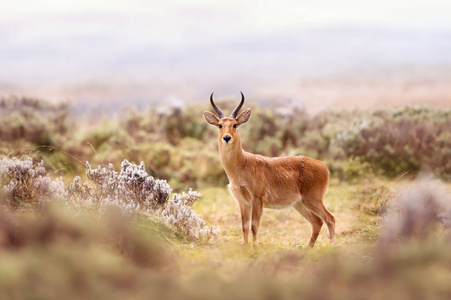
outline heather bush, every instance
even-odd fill
[[[219,230],[212,226],[208,227],[204,221],[193,211],[192,206],[198,199],[201,195],[195,191],[189,190],[187,194],[175,194],[169,199],[171,191],[169,186],[165,180],[157,180],[147,174],[145,170],[145,166],[143,162],[138,166],[125,160],[122,162],[120,174],[114,171],[111,163],[108,168],[99,167],[93,170],[87,162],[87,177],[96,185],[91,189],[87,188],[85,184],[83,188],[79,179],[75,180],[72,186],[76,200],[89,193],[89,197],[84,201],[93,205],[99,209],[101,213],[112,208],[118,209],[122,214],[131,215],[140,212],[144,212],[160,217],[165,223],[174,228],[180,233],[190,238],[205,240],[219,236]]]
[[[201,194],[190,189],[187,194],[183,193],[181,195],[175,193],[161,213],[163,220],[169,225],[176,228],[177,231],[189,237],[192,237],[201,240],[207,240],[207,241],[213,237],[217,238],[219,235],[219,228],[215,228],[214,226],[207,226],[205,221],[196,214],[192,207],[193,204],[197,201]]]
[[[384,217],[384,225],[380,240],[383,245],[404,241],[410,239],[427,239],[437,232],[437,227],[440,227],[446,231],[449,238],[451,238],[450,230],[451,228],[451,196],[441,183],[427,179],[421,179],[415,182],[410,183],[396,193],[389,202],[390,205]]]
[[[87,176],[95,185],[89,194],[90,196],[87,200],[98,208],[104,211],[106,206],[114,206],[120,209],[124,213],[128,215],[135,213],[139,210],[146,211],[158,210],[164,207],[170,195],[171,190],[165,180],[155,180],[152,176],[148,176],[143,162],[138,166],[130,163],[125,159],[121,166],[121,172],[119,173],[113,170],[113,165],[110,163],[108,169],[99,167],[93,170],[88,162],[86,164],[87,169],[86,172]],[[79,186],[73,191],[81,191],[84,193],[82,188]]]
[[[67,132],[68,126],[66,118],[68,113],[68,103],[58,104],[50,104],[46,102],[35,99],[10,97],[10,98],[0,98],[0,140],[4,142],[9,142],[17,140],[26,140],[38,146],[53,146],[55,135],[62,135]]]
[[[43,161],[36,163],[30,158],[24,160],[4,158],[0,162],[0,183],[3,188],[6,200],[12,209],[27,206],[39,207],[38,204],[49,203],[53,199],[64,204],[67,209],[73,212],[78,212],[82,210],[96,210],[101,216],[110,211],[115,211],[125,216],[138,216],[144,214],[159,218],[178,232],[192,239],[207,240],[218,235],[220,231],[213,226],[208,227],[205,222],[192,210],[192,206],[202,195],[190,189],[187,194],[174,194],[170,200],[171,189],[165,180],[155,179],[147,174],[143,161],[139,166],[124,160],[121,165],[121,172],[115,172],[111,163],[107,168],[99,166],[93,169],[87,161],[86,166],[86,176],[94,183],[91,187],[87,182],[83,182],[78,175],[65,187],[61,179],[52,180],[46,172]]]
[[[36,163],[31,157],[24,160],[20,160],[16,158],[4,158],[0,160],[0,185],[2,186],[5,198],[9,205],[15,208],[27,206],[36,206],[47,200],[50,197],[56,197],[58,198],[65,197],[66,193],[63,181],[59,179],[52,180],[45,170],[43,161]]]
[[[436,174],[445,178],[451,178],[451,141],[448,128],[451,128],[451,110],[437,110],[420,107],[407,107],[402,109],[380,110],[366,115],[359,125],[351,127],[338,134],[337,145],[342,148],[347,157],[357,158],[370,164],[374,172],[385,175],[395,176],[405,172],[417,172],[424,168],[428,168]]]

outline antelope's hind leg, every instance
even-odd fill
[[[335,217],[328,211],[323,202],[323,197],[319,197],[315,195],[303,195],[302,203],[308,211],[312,213],[316,216],[320,218],[328,227],[330,240],[332,244],[335,242]]]
[[[311,212],[303,205],[301,201],[297,201],[293,207],[311,224],[312,228],[312,233],[308,246],[309,248],[313,248],[314,245],[318,237],[322,227],[323,223],[323,221],[317,216]]]

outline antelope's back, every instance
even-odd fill
[[[327,188],[329,180],[329,171],[326,165],[321,161],[305,156],[283,157],[278,157],[270,158],[257,155],[256,158],[256,163],[264,168],[262,181],[265,182],[274,189],[287,189],[289,192],[296,188],[295,192],[301,192],[315,188],[320,189]]]

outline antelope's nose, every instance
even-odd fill
[[[227,144],[231,139],[231,137],[227,135],[223,137],[224,140]]]

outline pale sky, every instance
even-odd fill
[[[307,1],[280,0],[276,1],[216,1],[194,0],[184,1],[180,0],[164,1],[131,1],[111,0],[107,1],[91,0],[72,1],[56,0],[17,0],[13,1],[3,1],[0,5],[0,17],[8,19],[23,18],[33,16],[49,16],[94,13],[144,15],[166,20],[165,25],[197,22],[207,22],[214,27],[216,17],[218,24],[225,20],[232,31],[238,26],[247,25],[254,30],[266,30],[270,28],[281,28],[296,25],[348,23],[390,25],[413,27],[449,27],[451,23],[451,1],[423,0],[399,0],[393,1],[387,0],[371,1],[365,0],[355,1],[345,0],[337,1],[333,0]]]
[[[299,1],[289,0],[265,1],[238,1],[174,0],[170,1],[118,0],[101,1],[95,0],[68,1],[62,0],[15,0],[0,2],[0,34],[5,38],[29,41],[36,39],[89,35],[103,36],[113,33],[117,36],[123,36],[124,40],[135,39],[157,44],[180,47],[197,39],[216,41],[233,39],[250,36],[267,35],[275,32],[295,30],[312,27],[326,27],[354,25],[362,26],[371,25],[394,29],[405,28],[418,30],[437,29],[451,29],[451,1],[423,0],[384,0],[374,1],[362,0],[358,1],[342,0]]]
[[[165,72],[173,76],[179,75],[184,69],[188,75],[193,70],[210,71],[205,76],[209,77],[220,69],[234,75],[240,70],[250,70],[257,74],[264,72],[283,72],[287,69],[307,71],[321,68],[331,70],[335,67],[350,67],[368,62],[372,64],[440,63],[450,61],[447,37],[451,29],[451,1],[400,0],[358,1],[343,0],[297,1],[292,0],[254,1],[161,0],[157,1],[131,0],[80,0],[76,1],[54,0],[2,0],[0,4],[0,82],[17,83],[44,80],[55,81],[66,78],[70,80],[77,76],[85,78],[102,78],[107,75],[118,74],[129,77]],[[312,28],[340,28],[345,30],[338,32],[307,32]],[[369,32],[346,32],[346,26],[362,28]],[[382,32],[371,32],[373,26]]]

